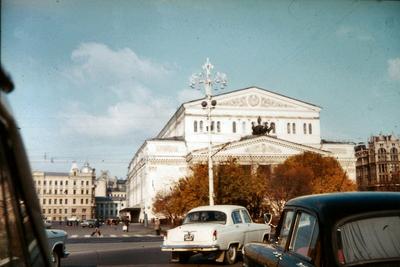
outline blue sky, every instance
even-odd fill
[[[396,1],[156,1],[37,0],[33,1],[3,0],[2,4],[1,63],[12,76],[17,89],[9,96],[29,154],[32,168],[48,171],[68,171],[73,160],[82,165],[86,159],[98,170],[110,170],[112,175],[125,178],[129,161],[142,143],[156,134],[182,102],[201,97],[201,93],[188,87],[188,78],[199,71],[208,56],[217,70],[227,74],[229,82],[225,92],[255,85],[285,95],[321,106],[321,130],[323,139],[359,142],[365,141],[373,134],[400,134],[400,2]]]

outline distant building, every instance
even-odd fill
[[[74,162],[69,173],[34,171],[33,173],[33,177],[37,193],[42,210],[43,217],[48,220],[58,221],[71,220],[81,220],[94,218],[95,212],[94,193],[95,169],[91,168],[87,162],[84,165],[80,170],[75,162]]]
[[[400,191],[400,162],[399,158],[400,144],[400,139],[392,135],[380,135],[378,136],[372,136],[369,141],[367,146],[364,144],[360,144],[355,147],[355,155],[357,159],[356,164],[356,178],[358,187],[360,191]]]
[[[96,191],[95,195],[96,211],[96,217],[102,219],[111,219],[120,218],[120,211],[126,207],[126,180],[117,179],[116,177],[112,177],[108,171],[101,171],[100,176],[96,180]]]
[[[96,197],[96,218],[107,220],[105,219],[115,219],[120,218],[120,211],[125,208],[126,204],[126,198],[124,197],[116,197],[109,196],[105,197]]]
[[[349,178],[355,181],[355,166],[354,143],[344,142],[331,142],[321,140],[320,127],[320,107],[309,103],[256,87],[251,87],[214,96],[217,105],[212,109],[211,124],[209,130],[206,110],[202,106],[203,99],[183,103],[162,129],[158,135],[145,141],[141,147],[136,151],[128,167],[127,197],[128,207],[124,210],[129,213],[132,221],[151,219],[157,216],[152,210],[154,198],[158,192],[168,191],[173,184],[190,173],[190,166],[194,164],[207,164],[209,139],[209,131],[211,136],[213,161],[215,165],[234,157],[239,164],[248,166],[255,169],[272,169],[292,156],[307,152],[317,153],[323,156],[331,156],[337,159]],[[259,129],[260,134],[254,136],[254,129]],[[262,134],[266,129],[270,129],[267,134]]]

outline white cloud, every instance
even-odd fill
[[[178,105],[185,101],[203,97],[200,93],[190,89],[179,91],[175,97],[155,95],[154,89],[161,85],[165,86],[171,78],[173,73],[169,66],[141,58],[135,52],[128,48],[114,50],[103,44],[97,43],[83,43],[71,53],[71,66],[63,73],[73,81],[76,88],[75,92],[81,92],[75,99],[81,99],[83,101],[71,103],[60,112],[63,127],[62,132],[66,134],[76,134],[82,137],[107,138],[125,138],[131,136],[143,136],[143,138],[150,138],[160,131],[162,127],[173,113]],[[93,103],[88,103],[82,95],[86,91],[90,91],[87,95]]]
[[[390,79],[400,81],[400,58],[395,58],[393,59],[389,59],[388,62],[388,72]]]
[[[83,43],[71,53],[72,66],[66,70],[65,74],[76,83],[84,84],[100,80],[106,84],[112,84],[116,82],[127,81],[134,81],[137,83],[153,83],[158,80],[163,79],[171,72],[167,66],[153,62],[151,60],[139,57],[135,52],[128,48],[113,50],[104,44],[98,43]]]

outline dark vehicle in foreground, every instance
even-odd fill
[[[247,267],[266,266],[295,266],[299,267],[314,266],[400,266],[400,193],[390,192],[354,192],[352,193],[335,193],[300,197],[291,200],[286,204],[277,227],[275,236],[267,243],[249,243],[243,249],[243,265]]]
[[[21,138],[19,129],[13,117],[6,99],[6,93],[12,92],[13,86],[11,81],[5,73],[0,68],[0,266],[35,266],[39,267],[48,266],[59,266],[59,258],[55,258],[54,249],[59,249],[58,241],[61,236],[56,232],[57,238],[49,238],[50,236],[46,234],[40,206],[37,198],[31,173],[24,147]]]

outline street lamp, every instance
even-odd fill
[[[206,100],[201,103],[203,109],[207,109],[207,115],[208,147],[208,164],[209,186],[209,205],[212,206],[214,205],[214,196],[213,167],[212,158],[211,141],[212,143],[211,128],[212,124],[211,119],[211,110],[214,109],[217,103],[216,100],[212,100],[213,94],[212,96],[213,87],[215,90],[222,89],[227,85],[227,81],[226,74],[218,72],[213,76],[211,72],[214,66],[210,62],[208,57],[206,62],[203,66],[203,72],[197,74],[193,74],[190,79],[190,86],[194,89],[200,90],[200,86],[204,85],[204,89],[206,97]]]

